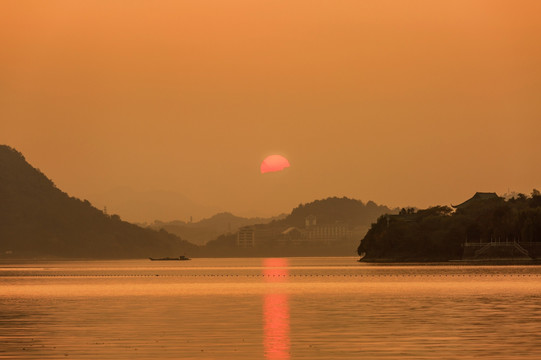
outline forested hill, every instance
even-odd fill
[[[393,210],[383,205],[378,205],[372,201],[368,201],[366,204],[359,200],[347,198],[329,197],[329,198],[318,200],[305,204],[301,204],[292,210],[291,214],[281,221],[289,226],[304,227],[305,219],[309,216],[315,216],[318,223],[325,224],[332,224],[336,222],[342,222],[347,224],[351,227],[362,226],[367,226],[381,215],[391,213],[397,212],[397,209]]]
[[[116,215],[108,215],[97,209],[88,202],[70,196],[58,189],[50,179],[27,163],[23,155],[9,146],[0,145],[0,259],[29,257],[94,258],[142,258],[150,256],[175,256],[197,252],[196,246],[164,231],[145,229],[123,221]]]

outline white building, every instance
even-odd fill
[[[237,247],[244,248],[253,248],[255,245],[255,230],[254,228],[250,226],[245,226],[247,227],[241,227],[238,232],[237,237]]]
[[[351,235],[346,224],[338,222],[333,224],[322,224],[318,225],[317,222],[316,217],[312,215],[305,218],[305,236],[307,240],[318,241],[323,241],[328,242],[338,240],[346,239]]]

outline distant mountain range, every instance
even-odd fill
[[[108,215],[94,207],[87,201],[71,197],[57,188],[54,183],[38,170],[27,163],[23,155],[9,146],[0,145],[0,258],[42,257],[83,258],[138,258],[152,256],[165,256],[185,254],[192,254],[198,250],[197,246],[182,240],[178,237],[166,232],[143,228],[121,220],[118,215]]]
[[[101,209],[107,208],[108,213],[121,214],[125,220],[135,223],[142,223],[156,220],[165,221],[169,221],[180,219],[188,221],[192,217],[198,219],[209,216],[220,211],[220,209],[199,204],[179,193],[171,191],[162,191],[158,190],[150,191],[137,191],[125,186],[114,188],[106,192],[89,195],[89,200],[96,206]]]
[[[249,218],[239,217],[227,212],[221,212],[209,218],[203,219],[197,222],[185,222],[180,220],[168,222],[156,221],[148,227],[157,230],[163,229],[182,238],[199,245],[203,245],[209,241],[214,240],[221,235],[231,233],[237,232],[240,227],[258,224],[264,224],[283,219],[287,216],[285,214],[269,218],[259,218],[261,217]]]
[[[276,219],[264,224],[260,223],[249,226],[248,233],[253,233],[253,245],[242,248],[237,245],[237,233],[224,234],[213,240],[208,242],[204,248],[205,253],[214,256],[343,256],[354,255],[360,241],[368,230],[371,223],[375,222],[381,215],[398,213],[398,209],[391,209],[385,206],[377,204],[371,201],[365,203],[359,200],[345,197],[330,197],[325,199],[317,200],[297,206],[290,214],[280,219]]]

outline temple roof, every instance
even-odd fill
[[[460,204],[456,205],[451,205],[455,208],[462,208],[467,207],[478,201],[482,201],[487,200],[494,199],[498,198],[498,195],[494,192],[476,192],[474,196]]]

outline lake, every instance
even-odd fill
[[[354,257],[315,258],[259,258],[195,259],[188,261],[121,260],[117,261],[45,261],[0,263],[0,359],[7,359],[280,359],[541,359],[541,266],[491,266],[451,264],[424,265],[416,264],[391,265],[358,263]]]

